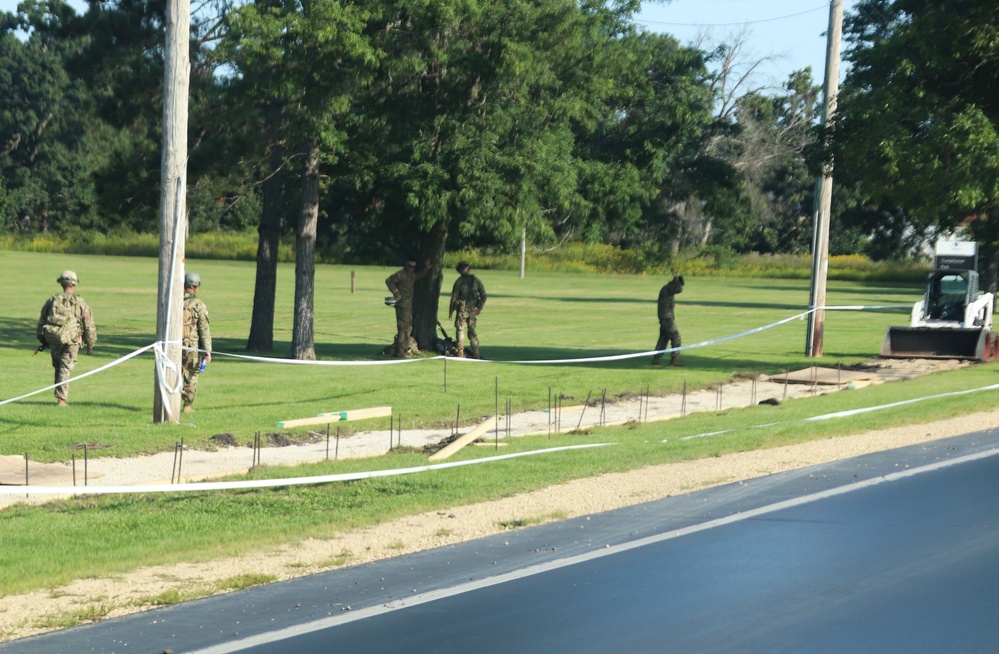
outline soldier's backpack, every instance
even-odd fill
[[[42,330],[46,341],[52,348],[79,343],[82,337],[80,322],[77,316],[77,301],[74,295],[65,293],[54,296]]]

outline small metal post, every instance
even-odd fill
[[[607,424],[607,390],[605,387],[600,393],[600,426],[602,427]]]
[[[650,400],[650,385],[647,385],[645,396],[645,411],[643,423],[648,421],[648,412]]]
[[[586,408],[591,397],[592,391],[588,391],[588,394],[583,406],[579,420],[577,426],[576,431],[580,430],[583,418],[584,417]]]
[[[178,483],[182,483],[182,466],[184,447],[184,439],[182,436],[180,443],[180,454],[178,462],[177,475],[177,479]]]
[[[327,423],[326,438],[326,447],[325,458],[328,462],[329,458],[330,437],[331,431],[331,423]]]
[[[552,389],[549,385],[548,394],[548,436],[551,441],[552,430],[551,428],[552,426]]]
[[[393,451],[394,427],[394,416],[390,416],[389,445],[389,451]]]
[[[175,442],[175,447],[174,456],[171,473],[171,484],[176,483],[175,479],[177,464],[178,448],[178,444],[179,443]]]
[[[556,435],[561,433],[561,417],[563,402],[563,395],[560,391],[556,397],[556,404],[555,431]]]

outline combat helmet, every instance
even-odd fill
[[[185,287],[192,287],[196,288],[201,286],[201,279],[199,274],[191,272],[185,274],[184,283]]]
[[[57,279],[57,282],[61,284],[64,287],[78,285],[79,280],[77,274],[71,270],[64,270]]]

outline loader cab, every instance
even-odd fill
[[[948,270],[934,270],[928,276],[925,304],[926,316],[932,320],[953,321],[960,322],[964,321],[965,308],[979,296],[978,273],[972,270]]]

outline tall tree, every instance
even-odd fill
[[[792,72],[782,89],[766,94],[754,92],[745,94],[736,101],[733,129],[714,142],[715,153],[730,163],[739,177],[739,202],[719,224],[718,241],[741,252],[807,252],[811,241],[811,217],[815,176],[808,169],[806,155],[816,143],[816,126],[820,109],[819,88],[812,81],[809,69]]]
[[[583,192],[586,168],[599,162],[584,162],[579,139],[597,129],[610,107],[606,99],[615,93],[615,81],[628,58],[616,40],[630,29],[627,19],[638,3],[558,0],[474,0],[418,2],[399,0],[385,7],[377,42],[386,53],[385,63],[362,109],[384,132],[368,188],[371,224],[380,225],[387,249],[399,258],[412,255],[435,262],[438,271],[418,287],[414,305],[414,336],[423,349],[433,342],[442,275],[439,268],[449,237],[506,243],[525,230],[548,235],[566,220],[586,220],[595,209],[595,202]]]
[[[67,63],[82,47],[84,39],[70,36],[70,27],[78,18],[72,8],[64,2],[54,0],[50,2],[27,1],[21,4],[17,14],[0,13],[0,228],[34,231],[59,230],[76,227],[93,227],[97,216],[94,204],[94,187],[90,174],[91,169],[100,162],[100,142],[108,134],[95,115],[89,90],[67,71]]]
[[[276,173],[281,165],[273,156],[287,143],[294,144],[292,151],[303,158],[300,207],[296,235],[296,277],[292,356],[298,359],[314,359],[313,325],[314,259],[318,224],[321,164],[343,156],[354,93],[366,84],[378,57],[364,34],[369,10],[360,3],[331,0],[262,0],[239,8],[230,18],[225,52],[235,70],[235,86],[242,86],[244,100],[267,112],[267,126],[280,131],[268,134],[265,150],[271,152],[270,174]],[[257,327],[266,331],[257,333],[249,345],[267,344],[266,327],[268,304],[272,304],[272,277],[269,250],[273,248],[275,214],[267,213],[262,221],[258,260],[268,267],[262,276],[258,271],[258,289],[254,297],[263,303],[254,309]],[[265,210],[272,211],[272,204],[265,200]]]
[[[862,0],[847,21],[845,32],[851,45],[846,54],[852,65],[840,95],[832,151],[838,171],[849,174],[865,192],[867,204],[899,206],[917,225],[952,228],[965,221],[984,252],[986,286],[995,292],[999,259],[999,46],[999,25],[993,0],[952,0],[942,3],[925,0]]]

